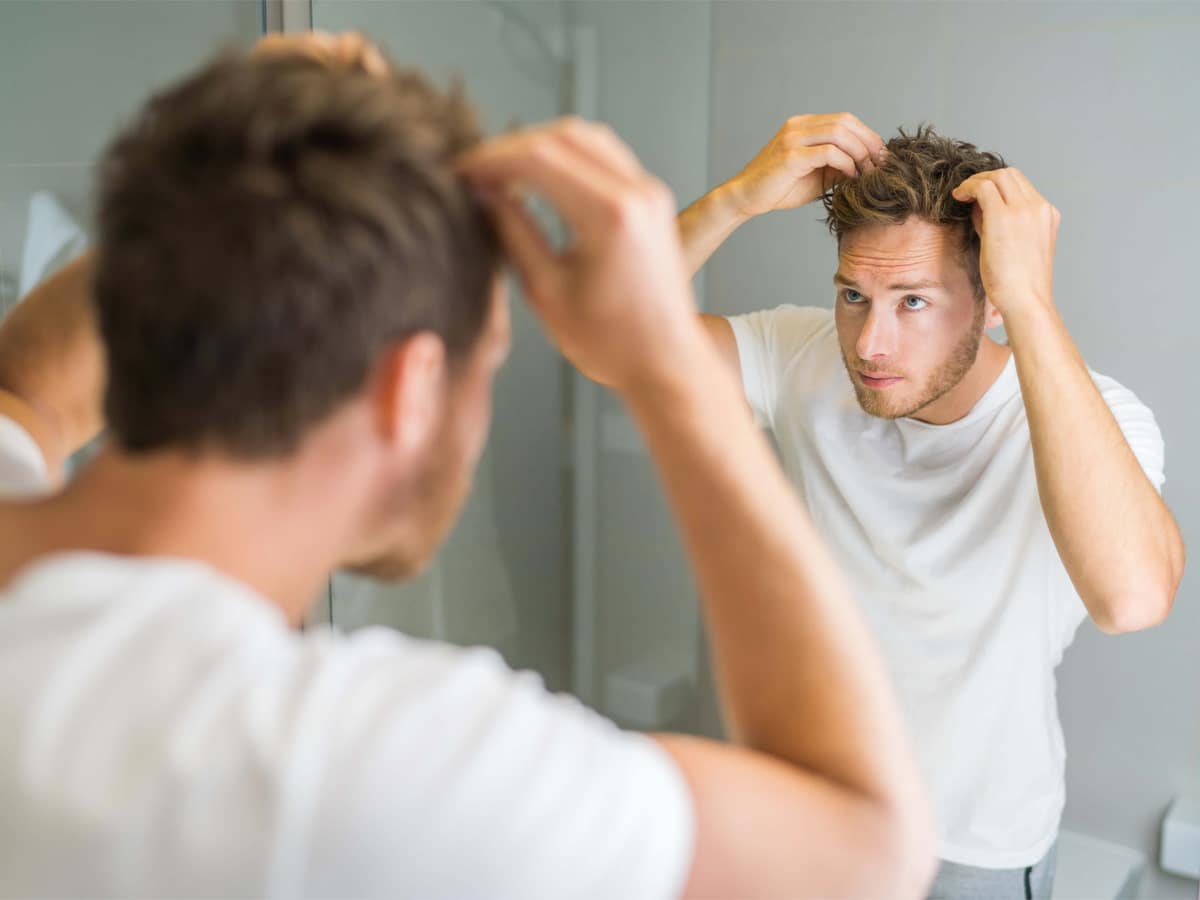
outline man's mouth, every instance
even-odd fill
[[[865,386],[876,389],[886,388],[899,383],[904,380],[901,376],[888,375],[881,373],[869,374],[859,371],[858,376]]]

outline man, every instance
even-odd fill
[[[0,892],[6,895],[545,896],[921,896],[932,874],[932,826],[881,662],[838,574],[771,457],[695,315],[668,191],[603,127],[568,120],[478,145],[466,103],[393,66],[359,38],[273,39],[256,53],[227,55],[154,98],[113,144],[101,165],[98,250],[42,286],[0,330],[0,489],[42,495],[0,505]],[[493,652],[422,643],[382,629],[343,636],[294,630],[333,568],[349,559],[359,571],[403,578],[428,561],[456,515],[487,434],[492,379],[508,348],[508,317],[494,229],[476,195],[486,197],[506,250],[545,329],[584,373],[615,388],[643,429],[682,527],[714,635],[715,662],[737,746],[624,733],[569,698],[549,696],[535,677],[510,673]],[[50,494],[63,458],[99,428],[94,399],[105,362],[108,444],[72,483]],[[515,198],[527,190],[546,196],[573,230],[572,248],[553,253]],[[90,336],[92,290],[105,355]],[[754,464],[735,472],[724,463],[728,448]]]
[[[737,226],[753,216],[823,198],[839,249],[834,310],[795,306],[743,316],[702,318],[760,423],[773,430],[787,472],[846,570],[883,649],[935,798],[943,861],[932,896],[1049,897],[1055,841],[1064,798],[1064,753],[1055,700],[1054,669],[1085,615],[1110,634],[1149,627],[1166,617],[1183,570],[1184,550],[1177,526],[1157,491],[1163,483],[1163,443],[1151,412],[1119,383],[1088,371],[1054,307],[1051,271],[1059,216],[1023,175],[996,156],[925,129],[886,142],[853,115],[793,117],[744,170],[678,216],[686,255],[694,273]],[[1010,342],[1001,345],[985,333],[1003,321]]]

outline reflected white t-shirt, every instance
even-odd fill
[[[10,498],[34,496],[44,493],[49,487],[49,473],[40,449],[32,436],[13,420],[0,414],[0,498]]]
[[[939,427],[911,419],[883,420],[861,410],[842,360],[831,309],[785,306],[732,319],[746,397],[759,423],[773,430],[785,469],[846,572],[879,641],[903,707],[936,808],[942,858],[960,864],[990,868],[1024,867],[1040,860],[1056,839],[1064,798],[1064,744],[1057,711],[1054,671],[1086,614],[1054,546],[1039,502],[1028,424],[1013,359],[965,418]],[[1108,377],[1092,375],[1148,477],[1158,490],[1163,485],[1163,441],[1152,414],[1132,393]]]
[[[694,824],[690,794],[679,768],[653,740],[621,731],[571,698],[548,694],[537,675],[512,673],[495,652],[413,640],[391,630],[292,632],[276,609],[250,588],[205,565],[185,560],[72,553],[41,558],[0,589],[0,895],[372,897],[667,897],[681,892],[690,866]],[[0,417],[0,485],[10,494],[45,485],[25,432]]]

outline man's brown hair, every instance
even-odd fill
[[[979,267],[980,240],[971,220],[971,205],[954,200],[951,192],[971,175],[1006,167],[1003,158],[997,154],[980,150],[972,144],[942,136],[930,125],[921,125],[911,136],[902,129],[886,143],[888,155],[875,171],[840,183],[823,195],[829,230],[839,240],[853,229],[870,224],[901,224],[910,216],[915,215],[934,224],[953,227],[961,236],[965,262],[977,296],[982,299],[984,293]]]
[[[456,156],[480,140],[474,113],[457,88],[442,93],[413,71],[328,60],[297,52],[229,52],[150,100],[106,152],[99,169],[98,257],[95,290],[110,372],[104,407],[113,437],[129,453],[162,449],[213,450],[248,459],[285,455],[299,445],[305,433],[358,391],[385,347],[418,331],[429,330],[443,338],[452,365],[465,357],[482,331],[500,258],[496,235],[481,205],[451,167]]]

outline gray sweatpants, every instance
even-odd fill
[[[1031,867],[1012,869],[983,869],[946,862],[942,863],[928,895],[928,900],[1049,900],[1052,892],[1056,861],[1056,845],[1037,863]]]

